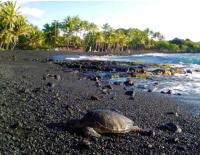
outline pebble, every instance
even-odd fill
[[[189,69],[187,69],[186,72],[192,74],[192,71]]]
[[[43,76],[43,80],[47,80],[47,77],[45,76]]]
[[[134,86],[135,81],[132,79],[128,78],[127,81],[126,81],[123,83],[127,86]]]
[[[105,88],[113,90],[111,89],[113,89],[111,85],[105,85],[104,87],[103,85],[103,90]]]
[[[148,144],[148,148],[153,148],[153,145],[152,144]]]
[[[167,142],[172,143],[178,143],[179,142],[179,138],[169,138],[167,141]]]
[[[13,123],[9,126],[11,129],[15,129],[19,126],[19,122],[15,122]]]
[[[135,91],[126,91],[125,93],[126,95],[130,95],[131,97],[135,97],[136,94]]]
[[[103,95],[104,94],[108,94],[108,90],[104,88],[102,90]]]
[[[124,84],[120,81],[116,81],[112,84],[117,85],[121,85]]]
[[[179,116],[177,112],[167,112],[167,115],[173,115],[177,117]]]
[[[53,88],[54,86],[55,88],[55,83],[48,82],[47,85],[48,86]]]
[[[149,130],[144,130],[146,131],[142,131],[139,133],[145,136],[155,136],[156,135],[155,131],[151,130],[147,131]]]
[[[173,91],[169,90],[168,89],[167,94],[172,94],[172,92]]]
[[[183,151],[187,150],[186,146],[179,146],[181,145],[177,146],[177,149]]]
[[[100,100],[100,98],[98,96],[94,95],[92,95],[90,99],[93,100]]]
[[[98,81],[97,80],[96,85],[97,87],[101,87],[101,83]]]
[[[59,75],[54,75],[54,78],[57,80],[61,80],[61,76]]]
[[[163,129],[174,132],[179,133],[183,132],[182,131],[182,130],[179,125],[177,125],[173,123],[168,123],[166,124],[161,126],[161,129]]]

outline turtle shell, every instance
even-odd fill
[[[82,118],[80,123],[82,124],[81,126],[87,127],[91,127],[96,131],[99,133],[123,133],[131,131],[133,128],[133,121],[123,115],[118,113],[114,111],[106,110],[94,110],[89,112]]]

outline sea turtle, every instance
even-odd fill
[[[82,119],[78,120],[74,120],[72,124],[71,125],[76,128],[82,128],[86,136],[96,137],[100,137],[101,135],[99,134],[108,133],[126,133],[131,131],[136,132],[141,132],[147,134],[149,134],[149,131],[144,130],[135,125],[133,121],[130,119],[121,114],[120,114],[115,111],[104,109],[99,109],[97,110],[93,110],[86,113]]]

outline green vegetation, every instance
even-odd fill
[[[116,29],[112,28],[108,23],[105,24],[100,28],[95,24],[81,19],[77,16],[67,16],[64,20],[60,22],[55,20],[51,23],[46,23],[41,31],[35,26],[27,22],[24,17],[20,14],[19,10],[14,2],[7,2],[1,3],[0,1],[0,50],[21,49],[41,49],[60,48],[64,50],[70,50],[83,49],[86,51],[111,52],[128,52],[134,50],[152,50],[178,52],[200,52],[200,42],[194,42],[188,39],[182,39],[176,38],[169,41],[165,40],[164,36],[159,32],[154,32],[148,28],[144,30],[140,30],[136,28],[132,28],[126,29],[122,28]]]

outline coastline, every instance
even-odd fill
[[[137,92],[134,100],[130,100],[124,93],[121,86],[115,86],[111,94],[107,95],[102,94],[95,85],[95,82],[81,77],[78,72],[73,71],[67,72],[63,72],[60,66],[46,60],[49,55],[63,53],[63,52],[22,52],[4,52],[0,53],[0,96],[1,100],[0,135],[0,139],[3,143],[0,144],[0,153],[4,154],[8,153],[31,154],[53,153],[60,154],[90,154],[94,153],[99,154],[162,154],[198,154],[200,146],[199,134],[200,124],[200,119],[191,115],[187,106],[185,106],[172,98],[154,93]],[[151,129],[155,131],[155,136],[142,136],[136,133],[131,133],[119,135],[106,135],[98,140],[91,140],[89,145],[85,145],[83,136],[68,130],[63,127],[67,121],[73,118],[80,118],[88,110],[100,108],[116,109],[128,117],[134,120],[136,124],[143,128]],[[183,131],[182,134],[159,130],[159,126],[169,122],[173,122],[180,125]],[[100,99],[98,102],[90,99],[91,95],[97,95]],[[168,115],[169,112],[178,113],[178,116]],[[59,75],[61,79],[54,78],[54,75]],[[180,139],[177,142],[172,140],[176,138]]]

